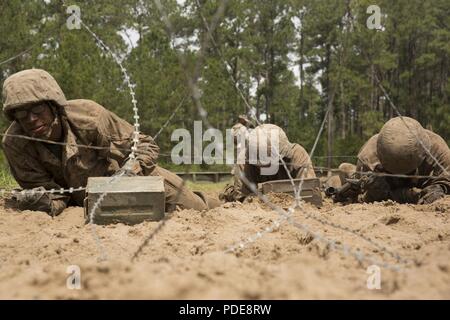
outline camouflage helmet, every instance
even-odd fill
[[[409,117],[397,117],[388,121],[382,128],[377,139],[377,154],[383,168],[389,172],[395,174],[407,174],[417,169],[424,160],[426,156],[426,152],[419,141],[428,149],[430,148],[430,139],[425,129],[421,126],[419,122]]]
[[[8,119],[12,121],[14,120],[12,113],[13,110],[22,106],[39,102],[47,101],[51,101],[60,106],[65,106],[67,102],[65,95],[56,81],[48,72],[40,69],[28,69],[14,74],[6,79],[3,85],[3,112]]]
[[[246,128],[243,124],[239,123],[236,123],[231,129],[231,132],[232,136],[236,138],[241,132],[245,132],[243,131],[247,129]]]
[[[288,156],[289,152],[294,145],[290,143],[286,134],[281,128],[275,125],[271,124],[262,124],[251,131],[250,136],[249,134],[250,143],[256,142],[259,150],[260,144],[264,139],[267,147],[267,155],[274,155],[281,158]],[[277,137],[278,141],[273,138]],[[274,147],[274,151],[272,151],[272,147]],[[277,144],[279,145],[274,145],[273,143]]]
[[[252,121],[245,115],[239,115],[238,118],[238,123],[239,123],[249,128],[253,128],[255,127]]]

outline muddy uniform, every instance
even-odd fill
[[[243,181],[240,176],[242,172],[250,183],[256,184],[270,181],[290,179],[289,174],[293,179],[302,178],[316,178],[309,155],[303,147],[297,144],[293,144],[289,142],[283,130],[277,126],[266,124],[257,128],[263,127],[272,130],[280,130],[279,150],[288,170],[280,163],[277,173],[272,175],[265,175],[261,174],[261,167],[250,163],[238,165],[235,166],[233,174],[233,184],[226,187],[220,198],[226,201],[242,201],[248,196],[254,193]]]
[[[22,188],[29,189],[42,187],[46,189],[75,188],[86,186],[88,177],[113,176],[127,161],[133,142],[133,126],[95,102],[88,100],[67,100],[56,82],[46,71],[33,69],[20,72],[12,76],[5,81],[3,93],[5,114],[10,120],[14,119],[11,112],[18,106],[43,101],[49,101],[57,106],[62,126],[64,146],[60,146],[9,136],[3,138],[3,147],[13,175]],[[135,155],[139,165],[135,173],[139,175],[163,176],[166,195],[166,210],[171,211],[177,206],[202,210],[208,208],[206,197],[197,195],[182,186],[182,179],[169,171],[158,166],[156,162],[159,152],[159,148],[151,137],[141,134]],[[35,207],[29,200],[27,209],[45,211],[57,215],[68,205],[83,206],[84,190],[70,194],[45,194],[46,201],[36,201]],[[13,121],[5,134],[12,135],[26,135],[18,121]],[[86,145],[106,148],[101,150],[80,147],[74,145]]]

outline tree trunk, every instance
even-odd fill
[[[303,68],[304,62],[304,35],[303,28],[301,28],[300,35],[300,40],[299,57],[300,55],[299,63],[299,67],[300,87],[299,108],[299,119],[300,121],[304,119],[305,112],[304,107],[305,109],[305,106],[303,102],[304,96],[304,83],[305,77]],[[303,22],[303,15],[302,13],[301,18],[302,24]]]
[[[332,89],[328,88],[329,89],[329,93],[327,109],[329,110],[328,117],[328,123],[327,128],[328,132],[327,151],[327,166],[330,170],[331,169],[333,165],[333,152],[334,132],[333,128],[334,124],[334,105],[333,107],[334,99],[334,92]]]
[[[347,119],[347,115],[346,112],[347,112],[345,104],[345,99],[344,95],[345,95],[343,82],[341,79],[340,88],[341,94],[340,98],[341,104],[341,138],[344,139],[346,138],[347,125],[346,123]]]

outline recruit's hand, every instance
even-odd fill
[[[16,207],[20,210],[24,210],[43,211],[48,213],[53,216],[57,215],[63,211],[65,207],[64,201],[59,200],[53,201],[49,193],[47,193],[45,187],[39,187],[29,190],[25,190],[21,192],[17,192],[13,194],[12,199],[15,203]]]
[[[152,158],[154,157],[154,152],[152,149],[152,144],[147,142],[142,142],[137,145],[137,150],[135,151],[136,159],[139,160],[144,160],[149,157]]]
[[[139,175],[142,171],[142,169],[137,159],[130,159],[125,162],[125,163],[114,175],[134,176]]]
[[[444,197],[445,195],[444,189],[439,185],[432,185],[423,189],[421,193],[420,194],[420,198],[418,202],[420,204],[429,204],[439,199]]]

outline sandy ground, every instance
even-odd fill
[[[97,226],[96,230],[108,259],[99,262],[100,253],[90,227],[84,224],[83,208],[69,208],[54,220],[44,213],[26,211],[20,212],[5,208],[1,202],[0,217],[0,298],[51,299],[81,298],[86,299],[331,299],[387,299],[412,298],[450,299],[450,196],[434,204],[419,206],[394,204],[389,202],[374,204],[334,205],[328,202],[319,210],[305,204],[306,212],[320,215],[322,219],[345,226],[387,247],[413,262],[398,272],[381,268],[381,290],[368,290],[367,285],[369,263],[360,264],[354,257],[334,250],[304,231],[286,223],[236,254],[224,253],[224,249],[236,242],[245,239],[271,224],[279,216],[258,201],[244,204],[233,203],[205,212],[186,210],[177,212],[146,246],[136,261],[131,262],[131,257],[143,241],[157,226],[158,222],[146,222],[135,226],[117,225]],[[299,211],[294,214],[295,221],[308,225],[314,231],[389,264],[395,264],[395,259],[374,247],[371,243],[352,233],[320,224]],[[67,268],[70,264],[80,266],[82,288],[78,290],[67,289]],[[278,203],[286,208],[286,199],[275,198]]]

